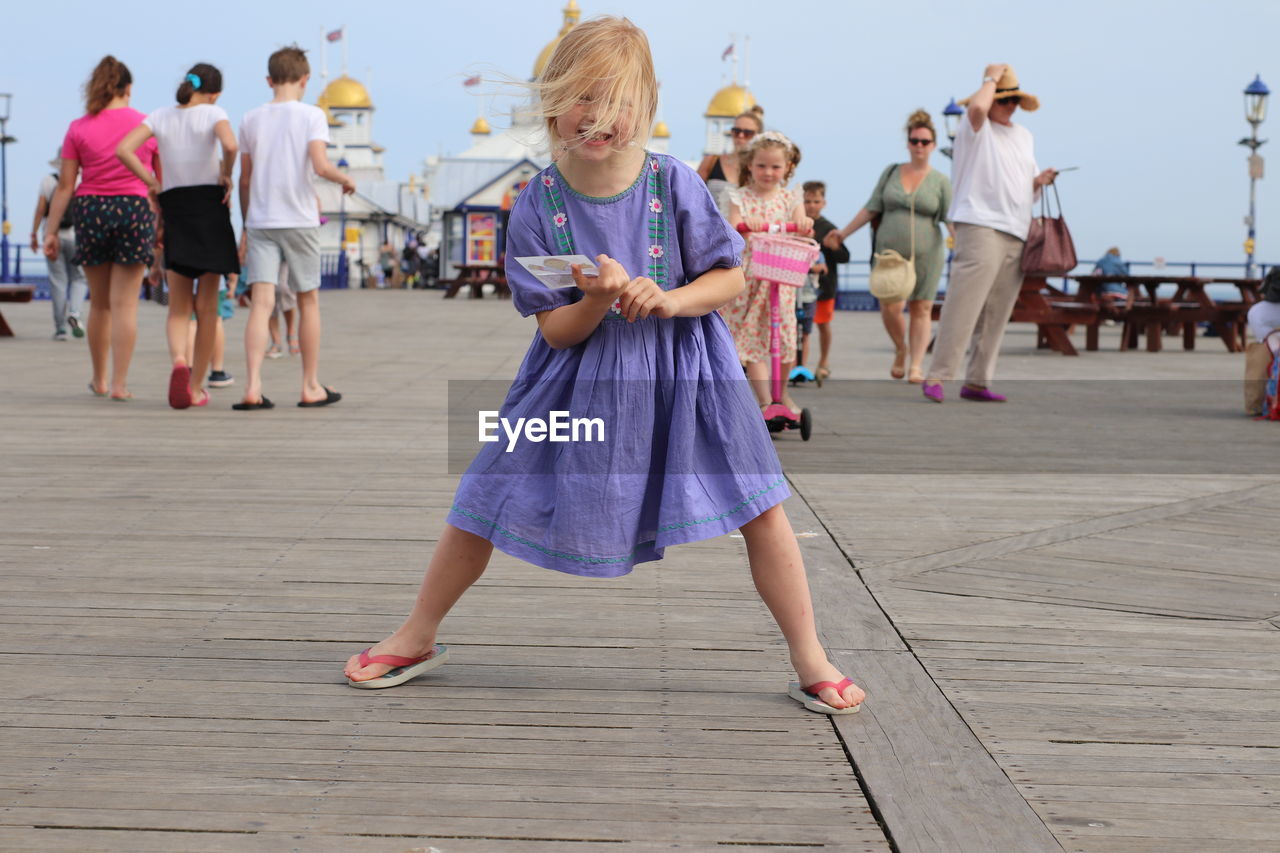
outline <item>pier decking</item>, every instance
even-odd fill
[[[451,663],[398,689],[356,692],[340,676],[344,659],[394,629],[410,603],[456,484],[445,442],[447,380],[510,378],[535,327],[502,302],[440,299],[437,292],[325,292],[322,379],[345,394],[337,407],[297,410],[298,359],[266,362],[271,411],[238,413],[244,311],[228,324],[228,368],[238,379],[205,409],[168,410],[162,308],[143,303],[129,404],[92,397],[84,342],[51,343],[47,302],[5,306],[17,337],[0,340],[0,829],[0,851],[374,852],[812,850],[1132,853],[1277,850],[1280,841],[1280,430],[1239,415],[1242,357],[1219,350],[1084,353],[1076,360],[1034,350],[1034,329],[1010,328],[1000,369],[1009,404],[924,403],[916,386],[879,380],[892,358],[876,315],[837,313],[835,382],[795,393],[816,415],[814,440],[777,439],[795,494],[786,504],[806,556],[823,641],[870,695],[862,714],[831,719],[804,712],[786,696],[787,652],[751,584],[742,540],[733,536],[677,548],[621,580],[584,580],[531,567],[501,555],[443,626]]]

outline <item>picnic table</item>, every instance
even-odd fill
[[[511,295],[503,267],[493,263],[482,264],[456,264],[458,274],[456,278],[442,282],[448,286],[443,298],[454,298],[463,287],[470,287],[472,298],[483,299],[483,285],[493,284],[497,298],[506,298]]]
[[[0,302],[31,302],[34,296],[35,287],[31,285],[22,285],[0,285]],[[0,337],[14,337],[14,332],[5,319],[2,312],[0,312]]]
[[[1096,302],[1081,299],[1050,285],[1045,276],[1024,276],[1018,297],[1011,315],[1011,322],[1031,322],[1037,325],[1037,348],[1048,348],[1068,356],[1077,356],[1078,352],[1069,335],[1075,325],[1085,325],[1088,331],[1087,350],[1097,350],[1097,328],[1100,321],[1099,306]],[[943,299],[934,302],[933,315],[935,320],[940,318]]]
[[[1078,299],[1098,304],[1100,317],[1124,321],[1121,343],[1121,350],[1136,348],[1139,335],[1145,331],[1147,352],[1160,352],[1165,331],[1181,330],[1184,350],[1194,350],[1197,324],[1209,323],[1230,353],[1243,350],[1243,327],[1247,310],[1259,297],[1260,279],[1143,275],[1085,275],[1071,277],[1079,284]],[[1209,284],[1235,285],[1240,294],[1240,301],[1217,302],[1206,290]],[[1127,292],[1123,299],[1107,300],[1102,293],[1102,285],[1108,283],[1123,284]],[[1175,289],[1172,298],[1162,300],[1157,292],[1161,285],[1172,285]]]

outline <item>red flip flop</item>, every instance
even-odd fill
[[[376,663],[386,664],[395,668],[380,676],[360,681],[348,679],[348,684],[353,687],[365,689],[374,689],[394,687],[444,664],[448,658],[448,647],[441,645],[435,645],[430,653],[422,657],[414,658],[395,655],[370,655],[371,648],[360,652],[359,661],[361,667]]]
[[[185,365],[178,365],[173,368],[170,377],[168,399],[170,406],[175,409],[184,409],[192,406],[192,401],[189,388],[191,372],[189,367]]]
[[[841,715],[857,713],[861,710],[861,703],[845,708],[836,708],[818,698],[819,691],[829,687],[835,689],[838,694],[846,687],[855,683],[847,677],[840,682],[822,681],[803,687],[797,682],[790,682],[788,695],[803,705],[807,709],[814,712],[832,715]]]

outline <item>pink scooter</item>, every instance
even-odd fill
[[[738,230],[749,237],[751,252],[747,277],[770,282],[771,358],[771,402],[762,412],[770,433],[799,429],[802,440],[809,441],[812,428],[812,417],[809,408],[802,408],[798,420],[783,402],[783,385],[781,349],[781,335],[780,286],[802,287],[811,266],[820,253],[820,248],[814,240],[804,237],[785,236],[783,232],[797,232],[795,223],[769,223],[765,230],[755,233],[744,223],[739,223]]]

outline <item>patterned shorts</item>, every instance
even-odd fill
[[[129,195],[112,196],[98,195],[87,195],[75,197],[73,206],[77,248],[74,261],[77,265],[92,266],[107,263],[152,265],[154,258],[155,227],[153,214],[147,197]]]

